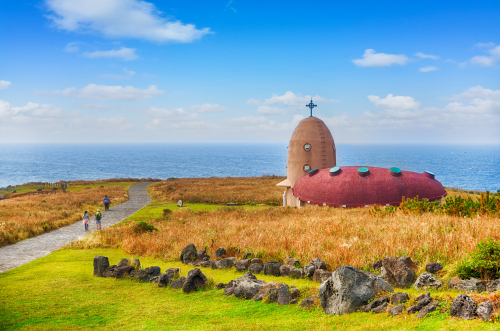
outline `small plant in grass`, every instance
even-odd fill
[[[132,231],[136,234],[140,234],[147,233],[155,231],[158,231],[158,229],[152,225],[144,221],[139,221],[133,226]]]
[[[457,275],[463,279],[468,279],[472,277],[484,279],[488,280],[500,278],[500,242],[493,241],[490,237],[488,241],[482,241],[477,244],[475,250],[468,256],[470,257],[457,266]]]

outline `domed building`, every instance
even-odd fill
[[[432,201],[439,200],[448,194],[442,185],[431,172],[418,173],[405,171],[395,167],[388,169],[375,167],[355,166],[337,167],[336,162],[336,150],[334,140],[330,131],[323,121],[312,116],[312,108],[316,107],[311,100],[310,104],[305,106],[311,108],[311,116],[300,121],[291,136],[288,148],[287,171],[287,179],[281,182],[277,186],[286,188],[283,198],[283,206],[300,207],[311,205],[317,205],[339,207],[360,207],[374,205],[397,205],[402,201],[403,197],[425,199]]]

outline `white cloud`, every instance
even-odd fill
[[[421,52],[418,52],[414,55],[422,59],[428,59],[426,58],[430,59],[437,60],[439,59],[439,56],[433,55],[425,54]]]
[[[192,108],[193,111],[202,112],[222,112],[224,109],[224,107],[218,104],[214,104],[204,103],[206,104],[198,105],[193,105]]]
[[[170,118],[182,115],[186,115],[187,114],[183,108],[175,108],[171,110],[168,110],[165,108],[150,107],[150,108],[147,112],[149,116],[157,118]]]
[[[495,46],[497,47],[492,48],[487,51],[490,54],[487,56],[481,55],[472,57],[471,59],[471,63],[486,67],[492,66],[496,64],[496,62],[500,60],[500,46]]]
[[[90,58],[119,58],[128,61],[136,59],[138,57],[135,53],[136,49],[132,48],[121,47],[120,49],[116,49],[105,51],[101,51],[87,52],[83,53],[83,56]]]
[[[260,101],[256,99],[250,99],[245,102],[245,103],[249,105],[253,105],[256,106],[260,104]]]
[[[478,43],[474,45],[475,47],[482,48],[490,48],[496,45],[492,42],[488,42],[486,43]]]
[[[0,90],[7,89],[11,84],[11,82],[3,80],[0,80]]]
[[[401,111],[408,110],[414,110],[419,109],[420,103],[416,101],[413,97],[407,96],[393,96],[392,94],[388,94],[386,98],[380,98],[379,96],[371,95],[368,96],[368,99],[379,108],[395,110]]]
[[[151,98],[156,95],[164,94],[164,92],[160,90],[154,85],[149,86],[147,89],[138,89],[131,86],[113,86],[90,84],[79,90],[73,87],[62,90],[57,90],[52,92],[40,91],[34,92],[38,95],[49,96],[58,96],[73,97],[85,99],[106,100],[135,101],[136,100],[146,100]]]
[[[366,67],[389,66],[394,64],[403,65],[410,61],[403,53],[398,55],[394,54],[376,53],[374,49],[366,49],[362,59],[356,59],[351,61],[358,66]]]
[[[54,13],[48,16],[59,29],[68,31],[89,32],[89,31],[102,33],[105,37],[116,38],[129,38],[144,39],[156,42],[191,42],[198,39],[211,32],[209,28],[198,29],[192,24],[184,24],[179,21],[168,18],[151,3],[140,0],[45,0],[47,8]]]
[[[427,72],[434,71],[438,70],[438,68],[433,66],[428,66],[430,67],[423,67],[418,70],[421,72]]]
[[[336,103],[340,101],[332,99],[327,99],[318,95],[311,97],[310,95],[302,96],[294,94],[292,91],[288,91],[283,95],[281,96],[273,94],[271,98],[265,100],[263,103],[267,105],[282,104],[286,106],[299,107],[305,107],[309,103],[312,98],[315,103]]]
[[[99,78],[112,79],[127,79],[131,78],[136,74],[135,71],[128,70],[127,68],[123,68],[122,70],[124,74],[124,75],[109,74],[105,74],[99,75]]]
[[[64,51],[67,52],[71,53],[73,52],[77,52],[81,49],[80,48],[79,46],[80,42],[73,42],[69,43],[65,46]]]
[[[119,105],[115,105],[97,104],[87,103],[84,103],[80,104],[75,105],[80,108],[96,110],[109,110],[119,109],[123,108]]]
[[[496,101],[500,101],[500,90],[498,90],[494,91],[490,89],[486,89],[481,86],[477,85],[479,86],[469,88],[468,90],[460,94],[453,97],[453,99],[459,99],[472,100],[479,99]]]

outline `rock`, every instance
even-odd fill
[[[291,266],[286,264],[284,265],[283,265],[279,267],[280,275],[283,276],[289,276]]]
[[[258,263],[252,263],[249,268],[249,271],[253,274],[260,274],[260,273],[263,269],[263,265]]]
[[[458,283],[460,282],[460,278],[458,277],[453,277],[449,279],[448,284],[448,289],[452,290],[457,288]]]
[[[135,267],[136,270],[140,268],[141,264],[140,265],[140,260],[138,259],[133,259],[129,261],[129,263],[130,265]]]
[[[491,319],[491,316],[493,312],[493,305],[491,301],[489,299],[488,301],[480,303],[479,307],[478,307],[476,312],[479,317],[485,322],[486,322]]]
[[[251,264],[252,264],[256,263],[264,265],[263,264],[263,263],[262,259],[258,258],[253,258],[255,259],[251,259]]]
[[[205,285],[207,281],[207,277],[202,273],[200,269],[196,268],[194,269],[189,271],[185,282],[182,288],[182,289],[185,293],[189,293],[198,290],[198,288]]]
[[[233,263],[237,271],[247,271],[251,264],[251,261],[249,260],[241,260],[239,261],[234,261],[234,263]]]
[[[225,284],[221,283],[218,283],[216,286],[217,289],[219,290],[225,288]]]
[[[477,304],[470,297],[465,294],[460,294],[454,299],[450,309],[450,316],[457,317],[466,320],[477,318]]]
[[[399,292],[391,295],[390,302],[393,305],[395,305],[407,302],[410,299],[408,294],[406,293]]]
[[[278,288],[278,301],[277,299],[278,305],[286,305],[290,304],[292,297],[288,286],[284,284],[280,284]]]
[[[197,253],[197,259],[202,260],[202,262],[205,258],[209,258],[210,257],[206,254],[206,250],[198,250]]]
[[[425,294],[420,295],[415,298],[415,302],[416,300],[417,302],[425,298],[426,297],[428,297],[431,301],[432,299],[430,295],[430,292],[428,292]]]
[[[319,258],[313,258],[311,263],[310,264],[314,265],[316,268],[317,269],[327,270],[326,263],[325,265],[324,261]]]
[[[142,270],[138,270],[135,274],[135,279],[139,281],[149,282],[153,279],[152,278],[156,277],[160,275],[161,271],[160,267],[156,266],[153,266]]]
[[[172,279],[178,278],[180,270],[179,268],[170,268],[166,270],[165,273],[166,274]]]
[[[101,277],[103,277],[103,274],[105,271],[109,266],[109,261],[107,257],[101,256],[97,255],[99,256],[95,256],[93,262],[94,270],[93,274],[96,276]]]
[[[316,269],[315,265],[309,264],[303,268],[303,272],[302,273],[305,277],[312,278]]]
[[[223,248],[218,248],[216,251],[215,255],[217,256],[215,257],[221,257],[225,255],[226,254],[226,250]]]
[[[373,311],[380,306],[384,305],[385,308],[387,308],[387,304],[389,300],[386,296],[384,296],[380,298],[369,303],[365,305],[360,307],[360,310],[363,312],[368,312]]]
[[[376,271],[381,269],[382,265],[382,260],[380,260],[376,262],[373,265],[373,269],[376,270]]]
[[[296,288],[292,287],[290,290],[291,295],[293,299],[298,299],[300,296],[300,290],[299,290]]]
[[[296,267],[300,265],[300,261],[297,259],[292,258],[288,258],[287,260],[286,258],[285,264],[291,266],[296,266]]]
[[[394,316],[399,315],[403,313],[405,309],[405,306],[403,305],[397,305],[399,306],[392,307],[388,312],[390,315],[394,317]]]
[[[303,269],[300,269],[292,266],[290,269],[289,275],[291,278],[298,279],[303,278]]]
[[[232,295],[234,293],[234,289],[236,288],[232,287],[226,287],[224,293],[227,296]]]
[[[500,279],[499,279],[491,281],[487,284],[486,289],[489,293],[490,292],[500,291]]]
[[[475,292],[480,293],[486,291],[486,287],[482,281],[474,278],[472,278],[468,280],[460,280],[457,285],[456,288],[457,290],[467,292]]]
[[[232,267],[235,260],[235,257],[231,257],[227,258],[220,260],[216,262],[216,267],[219,269],[227,269]]]
[[[385,257],[382,261],[381,274],[384,279],[390,284],[395,287],[401,288],[405,288],[410,285],[415,281],[417,266],[413,263],[409,257],[402,257],[398,258],[394,257]]]
[[[335,270],[332,274],[332,276],[322,283],[319,289],[319,297],[324,311],[328,314],[334,314],[341,315],[357,311],[361,306],[365,305],[374,298],[377,293],[383,289],[389,290],[393,292],[392,288],[384,279],[370,277],[359,270],[351,266],[344,266]]]
[[[183,286],[186,281],[186,277],[181,277],[176,280],[172,281],[170,288],[177,289],[183,288]]]
[[[265,275],[280,276],[280,268],[282,264],[280,262],[274,261],[269,261],[271,262],[266,262],[264,265],[264,273]]]
[[[424,298],[423,298],[417,302],[416,309],[418,311],[419,311],[428,305],[432,302],[432,298],[428,297],[429,296],[424,296]]]
[[[195,262],[191,262],[190,265],[193,266],[200,266],[201,265],[201,261],[193,261]]]
[[[183,201],[181,200],[180,199],[177,203],[178,208],[179,207],[182,207],[183,205]]]
[[[322,269],[316,269],[314,272],[312,279],[313,281],[321,283],[325,281],[330,277],[331,277],[332,273]]]
[[[381,274],[374,273],[362,270],[361,271],[370,277],[377,278],[383,278]]]
[[[126,275],[130,275],[131,272],[135,270],[134,266],[123,266],[121,267],[117,267],[116,271],[115,278],[120,279],[124,278]]]
[[[444,268],[443,267],[441,264],[442,263],[434,262],[430,262],[432,263],[428,263],[425,268],[427,272],[432,274],[436,273]]]
[[[193,261],[197,258],[197,252],[196,248],[194,244],[190,243],[185,247],[183,249],[180,256],[180,261],[185,264],[187,264]]]
[[[278,288],[273,287],[275,288],[270,288],[269,293],[268,299],[269,297],[269,302],[274,303],[278,302],[279,292]]]
[[[217,266],[217,261],[211,260],[207,261],[209,262],[212,269],[218,269]]]
[[[115,265],[111,266],[110,266],[104,271],[103,276],[104,277],[116,277],[117,268],[119,268]]]
[[[125,258],[123,259],[119,262],[117,266],[120,267],[128,266],[129,260]]]
[[[290,302],[290,304],[297,304],[298,302],[298,300],[296,299],[292,299]]]
[[[416,305],[412,306],[407,309],[407,314],[414,314],[414,313],[418,312],[417,307]]]
[[[420,275],[415,282],[413,286],[416,290],[426,290],[430,288],[436,289],[440,288],[443,284],[443,282],[435,278],[431,273],[425,272]]]
[[[209,261],[204,261],[200,263],[200,266],[203,267],[211,267],[211,262]]]
[[[388,303],[386,302],[382,304],[371,310],[371,312],[376,313],[381,313],[386,312],[388,307]]]
[[[314,303],[318,301],[318,294],[314,294],[314,295],[308,297],[303,300],[300,305],[302,307],[307,308],[311,307]]]
[[[254,301],[260,301],[265,297],[269,295],[269,292],[271,288],[276,288],[276,282],[272,281],[272,282],[265,284],[259,291],[252,299]]]
[[[168,276],[170,275],[164,274],[160,274],[158,277],[158,287],[166,287],[172,280],[172,278]]]
[[[260,280],[247,278],[247,279],[240,280],[238,284],[234,289],[234,294],[235,296],[240,298],[244,298],[248,300],[253,298],[264,286],[265,282]]]
[[[424,318],[428,313],[436,310],[436,306],[434,303],[430,303],[424,307],[423,308],[419,310],[417,317],[418,318]]]

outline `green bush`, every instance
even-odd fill
[[[158,231],[158,229],[152,225],[144,221],[140,221],[135,224],[132,230],[135,234],[141,234],[156,231]]]
[[[464,261],[457,266],[457,275],[463,279],[468,279],[472,277],[488,280],[500,278],[500,242],[495,242],[490,237],[488,241],[482,241],[477,244],[475,250],[469,255],[468,259]]]

